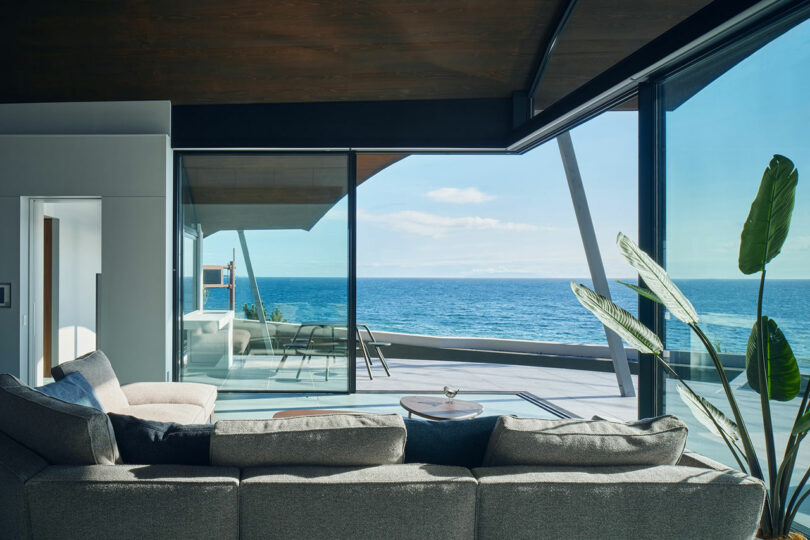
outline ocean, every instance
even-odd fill
[[[357,322],[369,325],[372,329],[441,336],[467,336],[593,344],[605,344],[604,330],[598,321],[578,303],[570,289],[568,279],[483,279],[357,278]],[[758,280],[681,280],[676,283],[691,300],[700,314],[704,331],[722,352],[743,353],[755,317]],[[290,322],[346,320],[346,279],[330,278],[257,278],[260,295],[269,313],[277,306],[284,318]],[[803,364],[810,367],[810,323],[810,280],[773,280],[766,283],[764,313],[775,319]],[[685,325],[674,319],[667,321],[667,346],[671,349],[685,350],[699,348]],[[613,300],[633,314],[637,314],[637,297],[634,292],[611,280],[610,285]],[[238,318],[241,314],[241,306],[254,303],[247,278],[237,278],[235,300]],[[228,309],[228,290],[211,289],[206,300],[205,309]],[[186,310],[192,310],[189,298],[183,303]],[[578,280],[589,286],[589,280]]]

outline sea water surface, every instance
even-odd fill
[[[357,278],[357,321],[378,330],[441,336],[463,336],[593,344],[605,344],[604,328],[576,299],[571,291],[568,279],[485,279]],[[680,280],[676,282],[700,313],[702,327],[722,352],[743,353],[756,313],[757,280]],[[337,278],[266,278],[256,278],[260,294],[268,312],[277,307],[288,322],[322,321],[346,321],[347,280]],[[810,280],[773,280],[766,283],[764,312],[777,321],[798,357],[810,358]],[[667,324],[667,348],[683,350],[700,348],[685,325],[671,317]],[[634,292],[610,279],[611,294],[615,302],[632,313],[637,314],[637,297]],[[247,278],[237,278],[235,300],[237,317],[242,316],[241,307],[254,302]],[[228,309],[228,293],[226,289],[211,289],[206,300],[205,309]],[[185,295],[184,309],[191,310],[189,295]],[[589,286],[589,280],[576,280]]]

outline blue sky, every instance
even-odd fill
[[[579,278],[589,275],[556,142],[550,142],[523,155],[413,155],[379,173],[358,187],[358,277],[546,277]],[[754,54],[667,116],[667,152],[668,212],[667,265],[675,278],[740,278],[736,265],[740,231],[764,169],[774,152],[792,158],[801,172],[792,229],[782,253],[771,266],[771,277],[810,278],[810,189],[805,189],[803,171],[810,171],[810,56],[810,23],[805,23]],[[617,256],[614,241],[618,231],[637,237],[637,116],[635,112],[609,112],[573,130],[572,137],[608,277],[630,277],[627,265]],[[346,203],[344,199],[310,231],[248,231],[247,238],[258,276],[346,276]],[[224,264],[237,246],[238,274],[246,275],[235,233],[218,233],[205,240],[205,264]]]

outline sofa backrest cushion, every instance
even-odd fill
[[[482,416],[468,420],[436,422],[427,420],[406,418],[404,420],[407,431],[404,459],[405,463],[422,463],[458,466],[472,468],[481,466],[490,437],[498,418],[497,416]]]
[[[368,466],[402,463],[406,438],[406,431],[402,417],[398,414],[376,415],[335,414],[329,415],[297,417],[266,420],[227,420],[217,422],[211,440],[211,465],[246,467],[253,466],[286,465]]]
[[[80,372],[92,386],[99,401],[106,412],[115,412],[130,406],[126,396],[121,389],[118,379],[106,355],[101,350],[97,350],[65,363],[60,364],[52,369],[52,374],[57,381],[74,372]]]
[[[49,384],[34,388],[42,393],[62,400],[67,402],[94,408],[103,412],[104,409],[96,396],[92,386],[80,372],[75,372],[69,374],[62,379]]]
[[[113,426],[117,444],[123,463],[128,464],[149,464],[210,465],[210,441],[214,426],[210,424],[180,424],[147,420],[127,415],[108,413]]]
[[[53,464],[80,465],[104,464],[111,465],[119,461],[119,457],[112,426],[106,414],[96,409],[66,402],[44,394],[18,381],[16,385],[9,384],[0,388],[0,431],[38,454]]]
[[[675,416],[668,415],[654,418],[625,423],[596,420],[574,419],[555,420],[524,418],[505,416],[500,417],[491,436],[484,461],[484,466],[529,465],[562,466],[675,465],[686,447],[687,429],[684,423]]]

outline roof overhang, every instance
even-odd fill
[[[189,4],[153,0],[82,4],[86,10],[55,0],[8,5],[0,24],[0,41],[7,52],[0,87],[0,102],[95,101],[164,99],[173,102],[173,145],[177,148],[226,149],[354,149],[366,151],[432,151],[521,152],[632,96],[640,81],[757,18],[801,3],[787,0],[631,0],[607,3],[596,0],[517,0],[506,7],[493,0],[402,1],[390,0],[313,3],[302,0],[271,4],[254,0]]]

